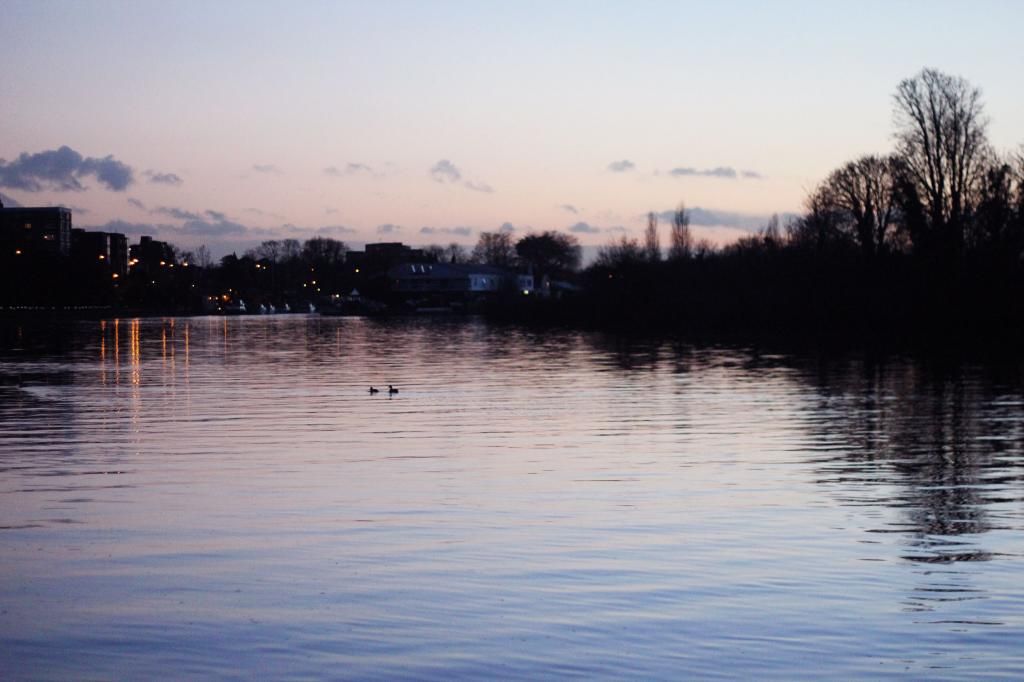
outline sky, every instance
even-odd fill
[[[550,229],[570,232],[589,248],[642,233],[647,212],[668,212],[682,202],[693,209],[693,232],[720,245],[764,224],[771,214],[799,213],[808,192],[835,167],[862,154],[888,152],[893,146],[892,96],[898,83],[927,67],[964,77],[982,90],[993,146],[1008,153],[1024,142],[1024,48],[1017,34],[1024,21],[1024,2],[697,2],[505,1],[219,2],[3,0],[0,24],[0,190],[5,204],[71,206],[75,227],[151,235],[190,250],[204,243],[215,256],[251,247],[264,239],[332,237],[356,246],[376,241],[473,245],[482,231],[510,231],[515,237]]]

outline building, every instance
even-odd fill
[[[30,207],[4,208],[0,203],[0,246],[3,250],[4,259],[13,256],[17,257],[54,259],[70,257],[72,248],[72,215],[69,209],[61,207]]]
[[[100,266],[119,277],[126,275],[128,270],[129,256],[127,238],[124,234],[87,231],[80,229],[72,229],[72,252],[75,262],[85,266],[93,267]]]
[[[528,295],[534,293],[533,275],[517,273],[495,266],[478,264],[426,263],[401,263],[387,270],[392,292],[403,294],[439,295],[484,296],[501,292],[513,292]]]
[[[141,236],[138,244],[131,246],[129,250],[129,262],[135,267],[147,272],[153,271],[161,267],[172,265],[175,261],[174,248],[166,242],[155,240],[149,236]]]
[[[421,261],[425,259],[425,255],[421,249],[414,249],[400,242],[366,244],[364,251],[349,251],[346,255],[346,262],[353,269],[359,269],[365,272],[383,272],[397,263]]]

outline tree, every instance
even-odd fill
[[[649,212],[647,226],[644,237],[644,254],[647,260],[651,262],[659,262],[661,259],[661,253],[660,240],[658,232],[658,220],[657,215],[653,212]]]
[[[325,237],[314,237],[305,241],[302,247],[301,257],[307,263],[313,266],[320,266],[337,267],[344,263],[348,247],[343,241]]]
[[[898,153],[905,165],[908,177],[924,208],[927,227],[944,247],[958,250],[963,244],[967,216],[970,212],[990,154],[986,133],[987,120],[984,115],[979,91],[962,78],[951,76],[932,69],[924,69],[917,75],[900,83],[895,96],[896,137],[898,144]]]
[[[642,248],[639,242],[633,238],[622,237],[617,241],[613,241],[610,245],[599,248],[595,263],[598,266],[613,268],[619,268],[625,266],[634,266],[646,260],[647,256],[646,249]]]
[[[482,232],[472,253],[472,261],[502,267],[510,267],[515,264],[515,253],[509,233],[505,232],[494,233]]]
[[[256,261],[265,260],[274,263],[279,262],[281,254],[281,243],[276,240],[267,240],[262,242],[256,247],[247,251],[244,255],[249,257]]]
[[[195,252],[196,264],[200,267],[206,269],[210,268],[212,266],[213,262],[210,252],[206,245],[202,243]]]
[[[281,261],[287,261],[299,258],[302,251],[301,245],[299,241],[295,239],[285,239],[280,242],[280,257]]]
[[[432,244],[422,248],[423,253],[426,260],[432,262],[444,262],[445,250],[443,246],[436,244]]]
[[[536,275],[558,275],[573,271],[579,268],[581,257],[581,249],[577,240],[574,236],[562,234],[554,231],[546,231],[539,235],[528,235],[517,242],[514,248],[521,262],[530,264],[534,269]]]
[[[680,260],[689,258],[693,255],[694,247],[694,242],[690,227],[690,216],[684,203],[680,203],[674,214],[670,237],[669,260]]]
[[[896,224],[897,179],[901,169],[901,162],[893,157],[864,156],[832,172],[808,202],[816,219],[822,219],[816,226],[832,230],[857,244],[866,258],[873,258],[891,245]]]
[[[445,261],[452,263],[466,263],[469,257],[464,247],[456,242],[451,242],[445,249]]]

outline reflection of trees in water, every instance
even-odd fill
[[[973,366],[902,360],[885,362],[866,360],[820,363],[810,377],[819,391],[819,402],[808,425],[822,439],[836,444],[838,454],[822,458],[823,483],[840,485],[844,496],[857,489],[844,503],[888,506],[900,510],[903,522],[875,531],[908,533],[913,552],[905,558],[918,562],[935,563],[986,560],[993,556],[964,536],[984,533],[999,526],[998,516],[991,513],[992,504],[1019,499],[1011,486],[1022,478],[1020,461],[1024,432],[1019,414],[1021,397],[1020,366],[984,370]]]

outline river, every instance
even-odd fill
[[[1024,393],[1021,364],[978,364],[850,353],[827,358],[673,341],[647,341],[574,331],[534,331],[475,320],[326,318],[295,315],[2,324],[0,354],[0,676],[4,679],[528,679],[561,677],[656,679],[930,678],[1024,677]]]

